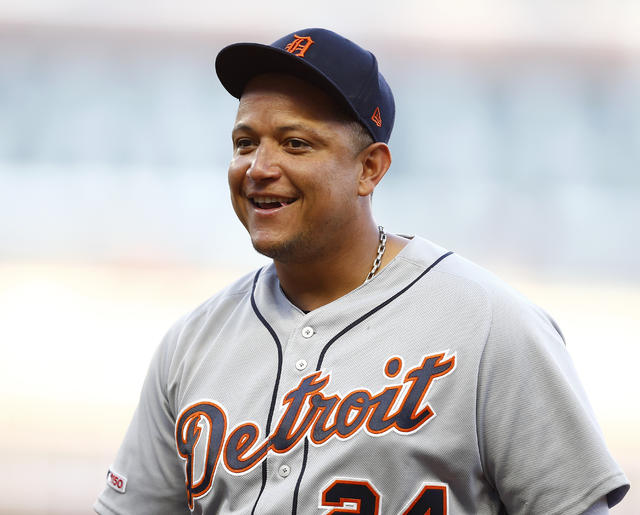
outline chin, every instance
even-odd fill
[[[288,249],[286,244],[272,242],[268,242],[258,241],[252,240],[252,244],[255,250],[259,253],[263,255],[278,261],[288,262],[287,256],[290,256],[291,252]]]
[[[255,250],[261,254],[266,256],[276,261],[283,263],[304,262],[308,260],[312,254],[310,244],[313,242],[308,242],[303,238],[297,238],[292,240],[282,241],[269,241],[259,240],[252,238],[252,244]]]

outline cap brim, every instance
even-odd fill
[[[268,73],[281,73],[295,76],[315,85],[330,95],[350,111],[357,116],[357,112],[344,97],[337,86],[319,70],[308,62],[285,51],[271,46],[252,43],[238,43],[223,48],[218,55],[215,62],[216,72],[221,83],[232,96],[240,98],[248,82],[257,75]]]

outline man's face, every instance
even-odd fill
[[[280,262],[303,262],[316,257],[329,256],[332,248],[351,232],[358,219],[358,206],[364,199],[358,195],[358,177],[362,169],[349,125],[340,114],[329,97],[317,88],[293,77],[270,74],[256,77],[249,83],[240,100],[236,121],[232,134],[234,151],[228,174],[232,204],[239,219],[247,229],[256,250]]]

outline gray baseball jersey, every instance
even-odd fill
[[[275,514],[503,514],[579,514],[604,495],[612,506],[625,495],[629,483],[608,452],[556,325],[545,313],[479,267],[417,236],[374,279],[331,303],[306,314],[290,303],[281,290],[273,265],[243,278],[199,307],[172,327],[154,356],[137,411],[94,509],[103,514]]]

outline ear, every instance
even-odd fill
[[[391,154],[387,145],[381,142],[377,142],[370,145],[361,151],[359,156],[362,166],[361,174],[359,179],[358,192],[359,196],[368,196],[372,194],[375,188],[390,167],[391,161]]]

